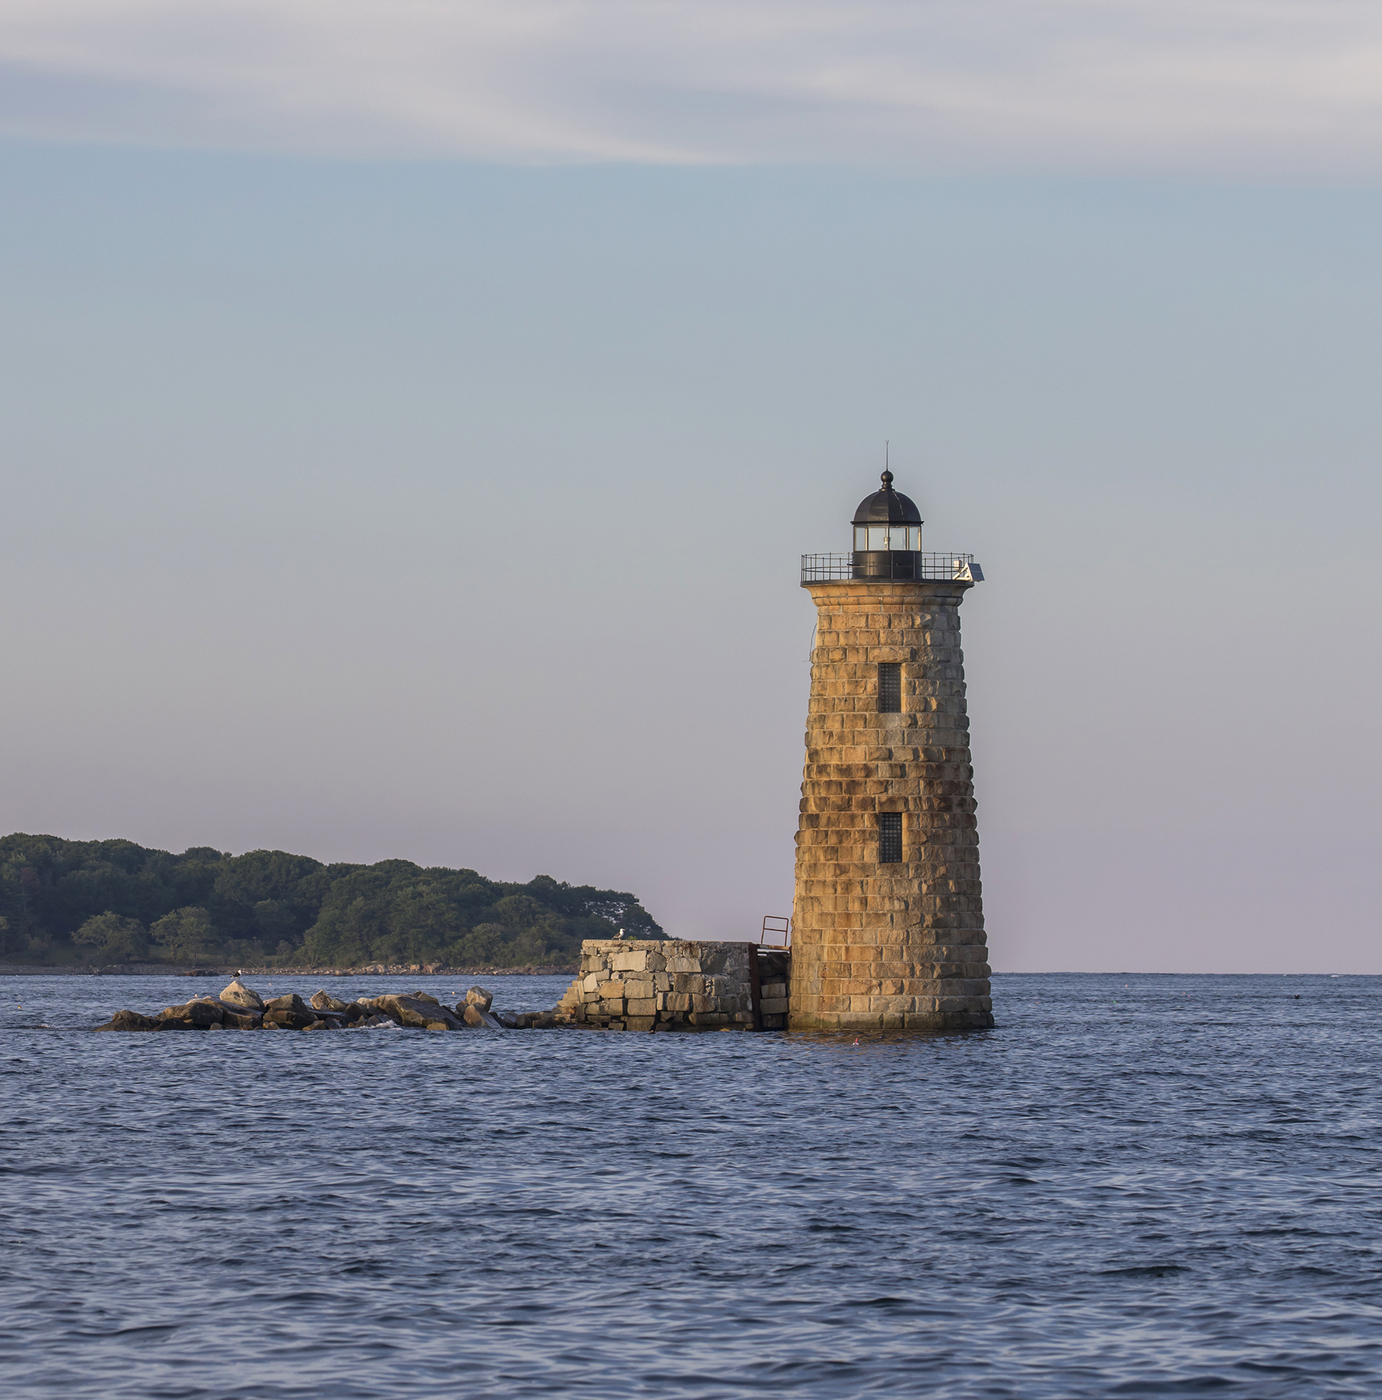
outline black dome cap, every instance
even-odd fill
[[[892,524],[923,524],[918,507],[910,498],[892,488],[893,474],[886,469],[881,477],[884,488],[865,498],[860,504],[853,517],[853,524],[887,523]]]

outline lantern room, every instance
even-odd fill
[[[882,488],[861,502],[853,517],[853,535],[852,576],[856,578],[913,578],[922,576],[917,564],[921,548],[922,519],[918,508],[910,498],[894,490],[892,473],[886,469],[882,474]]]

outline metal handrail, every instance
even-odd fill
[[[790,948],[791,944],[792,921],[789,917],[764,915],[760,933],[760,947],[781,948],[785,949]],[[769,932],[783,935],[783,942],[779,944],[768,944],[764,941]]]
[[[974,560],[973,554],[935,552],[869,551],[866,563],[857,563],[855,554],[809,554],[801,556],[801,583],[839,579],[857,579],[868,581],[891,578],[902,579],[963,580],[969,579]]]

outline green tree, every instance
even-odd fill
[[[192,847],[180,854],[145,848],[125,839],[73,843],[53,836],[15,833],[0,837],[0,918],[8,919],[8,931],[0,925],[0,954],[23,954],[30,960],[67,960],[80,947],[105,947],[112,959],[133,955],[137,941],[127,928],[122,936],[98,922],[105,945],[77,935],[93,920],[110,914],[148,929],[157,924],[161,954],[182,959],[252,957],[274,947],[286,958],[352,965],[375,960],[422,962],[438,959],[495,966],[574,958],[583,938],[610,938],[619,927],[643,938],[663,935],[632,893],[569,885],[544,875],[523,884],[492,882],[469,868],[422,867],[405,860],[386,860],[372,866],[329,864],[281,851],[254,851],[235,857],[211,847]]]
[[[94,946],[121,960],[130,961],[147,956],[147,938],[142,924],[136,919],[123,917],[110,909],[86,920],[71,936],[74,944]]]
[[[452,947],[451,954],[457,962],[486,964],[494,962],[503,946],[507,931],[502,925],[495,923],[483,923],[476,926],[468,935]]]
[[[556,951],[575,951],[568,948],[560,916],[528,894],[514,894],[499,900],[493,908],[505,927],[510,945],[508,952],[511,961],[542,961]]]
[[[219,941],[215,928],[206,909],[198,906],[187,906],[173,911],[156,921],[149,930],[152,939],[164,947],[168,955],[178,960],[195,960],[198,956],[213,952]]]
[[[284,901],[273,899],[256,901],[252,907],[252,921],[255,934],[266,946],[275,946],[282,941],[294,942],[297,931],[297,920],[291,907]]]

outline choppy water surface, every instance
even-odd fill
[[[434,1393],[620,1396],[931,1395],[948,1397],[1375,1396],[1382,1394],[1382,1200],[1378,1150],[1380,978],[1007,976],[994,987],[999,1030],[965,1036],[882,1038],[538,1032],[92,1035],[83,1030],[121,1005],[149,1011],[215,985],[170,978],[7,978],[0,981],[1,1387],[20,1396],[388,1397]],[[564,979],[493,979],[497,1005],[529,1010],[554,1003]],[[331,980],[333,994],[382,990],[380,981]],[[393,980],[453,998],[463,983]],[[272,992],[315,990],[305,980],[277,978]]]

